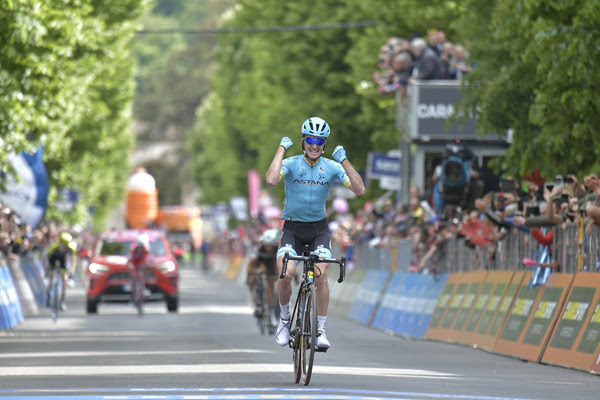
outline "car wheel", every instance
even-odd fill
[[[88,297],[86,305],[87,313],[89,314],[93,314],[97,313],[97,308],[98,302],[92,299],[89,299]]]
[[[169,312],[177,312],[178,308],[178,297],[176,296],[174,297],[167,297],[166,300],[167,308]]]

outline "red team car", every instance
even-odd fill
[[[165,300],[168,312],[177,312],[179,303],[178,290],[178,263],[164,234],[158,230],[117,230],[102,233],[98,239],[93,250],[93,254],[86,272],[86,279],[87,299],[86,308],[88,313],[97,313],[98,304],[102,302],[129,302],[131,298],[131,281],[127,264],[131,246],[141,234],[146,234],[149,239],[151,252],[149,259],[150,263],[150,272],[146,278],[146,287],[149,292],[146,297],[146,301]]]

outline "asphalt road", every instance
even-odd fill
[[[42,309],[39,316],[28,318],[12,331],[0,332],[0,397],[24,399],[250,399],[254,398],[313,399],[376,399],[561,400],[598,399],[600,395],[600,376],[558,367],[526,362],[458,345],[400,338],[355,323],[329,316],[326,330],[333,347],[326,353],[317,353],[310,386],[294,384],[291,348],[277,346],[273,337],[260,334],[247,301],[246,287],[215,273],[204,274],[196,269],[181,269],[180,309],[178,313],[168,313],[163,303],[147,304],[145,317],[138,317],[133,308],[125,304],[100,304],[98,315],[86,315],[83,287],[70,288],[67,311],[54,324],[47,309]]]

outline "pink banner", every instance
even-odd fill
[[[249,208],[249,213],[252,219],[258,218],[260,209],[259,199],[261,190],[261,179],[259,174],[257,170],[253,169],[248,171],[248,186]]]

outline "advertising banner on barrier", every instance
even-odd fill
[[[335,316],[347,317],[348,313],[359,290],[360,285],[364,279],[367,270],[363,269],[356,269],[347,274],[346,279],[342,284],[337,284],[337,278],[331,282],[335,282],[334,286],[330,284],[330,288],[338,285],[340,287],[334,291],[334,297],[330,298],[330,309]],[[336,274],[331,274],[332,279]]]
[[[496,313],[502,304],[510,284],[513,279],[514,271],[490,271],[487,275],[478,296],[475,301],[471,314],[466,324],[465,330],[461,334],[462,342],[489,350],[493,347],[496,338],[488,335],[492,321]],[[516,284],[514,292],[515,294],[518,287]],[[509,305],[505,308],[508,310]]]
[[[600,340],[600,274],[585,272],[576,274],[570,291],[557,323],[552,333],[548,344],[542,356],[542,363],[566,366],[587,371],[593,370],[593,366],[598,360],[598,356]]]
[[[434,312],[431,318],[429,326],[426,332],[425,337],[429,339],[435,339],[446,340],[448,334],[449,326],[444,326],[445,320],[453,320],[459,305],[467,288],[467,284],[461,282],[462,274],[458,273],[451,273],[448,277],[437,304]],[[448,318],[449,313],[452,315]]]
[[[404,282],[408,275],[408,274],[397,272],[392,275],[383,295],[379,306],[376,311],[372,322],[371,327],[385,331],[395,333],[396,317],[397,310],[396,305],[404,290]]]
[[[0,307],[2,307],[3,321],[7,321],[1,325],[7,324],[7,326],[0,326],[0,329],[4,329],[11,328],[17,325],[22,321],[24,317],[17,293],[12,276],[8,267],[0,266]]]
[[[487,334],[493,338],[492,348],[504,326],[510,310],[513,304],[521,286],[525,281],[530,279],[531,275],[530,273],[522,272],[515,272],[512,280],[498,308],[495,313],[488,329]]]
[[[414,315],[416,312],[416,306],[419,293],[419,288],[417,284],[415,284],[415,278],[416,274],[409,274],[403,284],[401,295],[397,298],[397,302],[395,305],[395,319],[393,329],[396,334],[406,335],[410,336],[410,320],[414,320]]]
[[[487,271],[475,271],[465,273],[464,276],[463,281],[469,285],[459,307],[448,339],[454,342],[465,343],[464,333],[467,321],[471,313],[488,273]]]
[[[393,332],[397,334],[420,338],[424,337],[437,304],[449,274],[434,275],[426,274],[411,274],[402,274],[406,277],[399,282],[400,286],[396,301],[393,305],[394,312],[390,327]]]
[[[408,303],[410,306],[406,311],[408,315],[405,326],[401,327],[397,324],[397,332],[403,333],[409,336],[414,337],[423,338],[424,337],[435,309],[438,300],[447,280],[448,274],[432,275],[410,274],[406,281],[406,285],[414,288],[415,297]]]
[[[360,285],[357,293],[354,297],[354,301],[348,313],[348,318],[367,326],[371,321],[374,312],[384,292],[390,275],[390,271],[380,270],[369,270]]]
[[[459,308],[467,294],[469,283],[463,281],[465,275],[461,274],[461,280],[457,283],[457,287],[455,292],[451,300],[445,315],[442,320],[441,327],[446,330],[450,330],[451,329],[458,314]]]
[[[514,302],[503,329],[494,347],[494,352],[508,354],[534,362],[539,362],[547,342],[570,288],[574,276],[570,274],[561,274],[557,273],[550,275],[546,284],[531,288],[526,282],[522,285]]]

